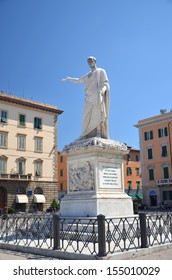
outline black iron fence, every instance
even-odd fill
[[[58,213],[21,214],[17,214],[0,216],[0,243],[16,244],[33,247],[52,249],[66,252],[79,253],[103,256],[121,251],[121,252],[133,249],[146,248],[148,247],[172,242],[172,213],[163,212],[163,213],[150,214],[142,213],[129,217],[107,218],[101,214],[94,218],[63,218],[58,215]]]

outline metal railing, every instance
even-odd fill
[[[69,217],[63,218],[56,213],[20,214],[6,215],[0,216],[0,242],[11,244],[15,244],[33,247],[44,248],[68,252],[91,255],[97,255],[101,257],[117,252],[127,251],[133,249],[145,248],[152,246],[168,243],[172,243],[172,213],[169,212],[155,213],[148,214],[143,212],[138,215],[134,215],[129,217],[110,218],[100,215],[94,218],[73,218]]]

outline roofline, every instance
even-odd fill
[[[166,113],[158,115],[148,118],[141,120],[139,120],[137,124],[133,125],[138,128],[140,127],[143,127],[149,125],[162,122],[167,121],[168,121],[172,120],[172,112],[167,112],[169,113]]]
[[[140,152],[140,149],[131,147],[132,146],[127,146],[127,149],[130,151],[136,151]]]
[[[2,101],[7,102],[24,106],[41,110],[53,113],[58,115],[63,113],[63,111],[58,109],[57,107],[47,104],[46,104],[39,102],[23,98],[19,97],[9,94],[5,93],[1,91],[0,94],[0,101]]]

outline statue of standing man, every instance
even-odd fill
[[[90,67],[91,71],[82,77],[80,78],[74,78],[68,77],[62,80],[66,81],[67,80],[76,83],[85,83],[85,103],[83,112],[82,123],[82,132],[80,138],[81,139],[89,138],[94,137],[99,137],[109,139],[108,125],[109,103],[109,96],[110,88],[108,79],[105,70],[101,68],[97,68],[96,63],[96,58],[91,56],[87,60],[88,64]]]

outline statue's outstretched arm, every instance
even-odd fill
[[[83,81],[79,78],[75,78],[67,77],[61,80],[64,81],[70,81],[76,83],[82,83]]]

